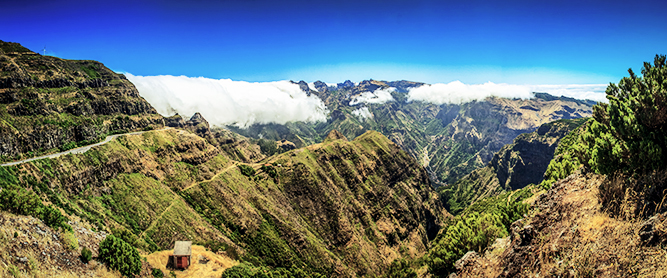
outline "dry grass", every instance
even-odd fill
[[[109,270],[105,265],[98,263],[94,260],[85,265],[79,258],[79,250],[72,250],[67,247],[68,241],[75,240],[89,246],[99,244],[99,239],[95,240],[95,234],[85,230],[83,223],[79,222],[73,225],[76,233],[66,233],[55,231],[45,225],[42,221],[29,216],[22,216],[0,211],[0,277],[123,277],[119,272]],[[82,237],[83,233],[87,233],[87,237]]]
[[[191,267],[184,271],[166,269],[169,255],[173,254],[173,250],[168,250],[156,252],[146,256],[144,256],[152,268],[157,268],[163,271],[163,273],[168,274],[172,270],[176,275],[176,277],[187,278],[212,277],[220,277],[225,270],[240,263],[226,256],[207,251],[205,247],[196,245],[192,245]]]
[[[515,226],[511,240],[503,254],[498,256],[498,248],[491,248],[471,266],[460,272],[458,277],[650,277],[667,277],[667,250],[660,246],[653,247],[644,245],[638,236],[641,220],[626,220],[612,217],[603,210],[599,200],[598,188],[605,181],[604,177],[595,175],[583,176],[579,175],[561,181],[542,197],[537,199],[535,213],[520,225]],[[523,234],[525,239],[520,239]]]

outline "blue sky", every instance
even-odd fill
[[[335,82],[369,79],[388,80],[405,79],[433,83],[459,80],[465,83],[558,84],[588,84],[616,82],[627,73],[629,66],[638,71],[644,61],[651,61],[656,54],[666,54],[667,38],[667,1],[367,1],[269,1],[257,0],[208,2],[208,1],[14,1],[2,4],[0,40],[18,42],[38,52],[46,45],[47,53],[63,58],[98,60],[114,70],[145,76],[156,75],[178,75],[251,81],[297,80]]]

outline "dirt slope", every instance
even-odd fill
[[[607,180],[605,176],[591,174],[585,175],[575,174],[556,183],[548,192],[537,197],[534,215],[513,223],[510,237],[498,241],[482,255],[470,252],[457,263],[458,277],[647,277],[667,277],[667,250],[655,243],[665,236],[665,214],[659,214],[648,220],[625,220],[611,217],[603,210],[599,200],[598,187]]]

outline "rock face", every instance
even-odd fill
[[[17,44],[0,41],[0,112],[0,155],[5,161],[74,147],[102,140],[108,133],[118,133],[162,126],[163,120],[153,107],[141,97],[135,87],[121,74],[117,74],[95,61],[81,61],[67,60],[37,54],[26,49]]]
[[[319,93],[327,93],[328,91],[328,86],[327,84],[323,82],[318,80],[319,81],[315,81],[314,84],[315,88],[317,89]]]
[[[531,184],[538,184],[543,180],[543,176],[552,158],[560,140],[573,130],[581,126],[587,120],[584,118],[573,120],[561,120],[541,125],[536,131],[519,135],[515,138],[511,144],[507,144],[496,153],[486,167],[475,170],[452,185],[439,188],[450,212],[456,214],[473,202],[488,197],[497,195],[503,192],[519,189]]]

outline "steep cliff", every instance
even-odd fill
[[[123,75],[115,73],[96,61],[87,61],[67,60],[35,53],[17,44],[0,41],[0,160],[7,161],[68,149],[102,140],[108,134],[159,127],[163,126],[163,119],[148,102],[141,97],[136,89]]]
[[[582,118],[573,120],[560,120],[541,125],[536,131],[522,134],[516,137],[511,144],[507,144],[496,153],[486,167],[477,169],[453,184],[438,188],[450,213],[457,214],[472,203],[481,199],[498,195],[504,192],[523,188],[530,184],[539,184],[543,179],[544,174],[553,156],[559,141],[569,133],[583,124],[587,119]]]

